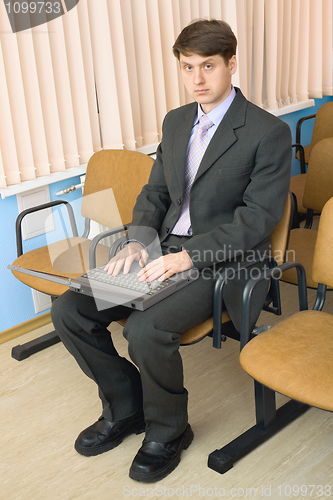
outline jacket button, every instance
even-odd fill
[[[177,200],[177,204],[180,205],[181,205],[182,201],[181,197],[180,199]]]
[[[169,227],[166,227],[166,233],[169,233],[170,229]]]

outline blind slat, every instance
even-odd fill
[[[152,143],[157,140],[157,132],[156,113],[154,93],[154,84],[151,60],[148,25],[148,19],[145,0],[131,0],[132,10],[135,51],[138,75],[138,87],[141,115],[142,137],[143,141],[139,146]]]
[[[93,152],[92,132],[90,122],[86,83],[84,70],[82,49],[81,48],[81,40],[79,28],[79,22],[77,9],[72,9],[67,15],[60,18],[63,20],[65,48],[67,57],[69,81],[70,86],[69,89],[73,112],[73,136],[75,132],[77,153],[79,157],[77,163],[87,163]]]
[[[92,48],[96,87],[98,99],[101,133],[103,145],[104,148],[123,148],[123,142],[121,128],[120,111],[119,109],[113,57],[110,30],[109,15],[106,0],[100,0],[94,3],[88,2],[90,24],[91,30]]]
[[[49,175],[50,171],[50,164],[48,154],[45,130],[45,126],[40,96],[38,78],[32,33],[30,28],[23,33],[18,33],[17,38],[18,43],[22,74],[29,126],[31,145],[33,153],[34,165],[36,169],[36,177]]]
[[[17,184],[21,182],[19,170],[19,164],[17,156],[13,125],[10,108],[10,104],[8,92],[8,87],[7,83],[3,58],[3,50],[1,40],[1,34],[0,37],[0,105],[1,112],[0,129],[0,140],[3,169],[3,173],[1,174],[2,182],[1,184],[4,188],[6,185]]]
[[[71,93],[69,74],[68,70],[69,64],[67,57],[63,26],[63,22],[62,17],[58,17],[47,24],[49,35],[50,49],[52,62],[54,83],[59,120],[59,125],[61,136],[61,140],[64,153],[64,160],[74,167],[79,165],[79,156],[76,136],[73,105]]]
[[[254,54],[253,59],[253,81],[254,81],[252,94],[253,96],[253,102],[259,106],[261,106],[263,102],[263,86],[264,64],[264,24],[265,20],[264,11],[264,0],[259,0],[254,4],[253,21],[253,31],[254,35],[253,50]]]
[[[93,149],[95,152],[101,150],[102,146],[101,139],[99,120],[95,81],[93,59],[91,37],[88,6],[88,0],[80,0],[80,1],[77,7],[80,33],[80,41],[84,70],[84,77],[86,86],[87,98],[87,102],[89,114],[90,125],[92,137]]]
[[[264,8],[265,10],[265,45],[266,67],[266,99],[264,102],[265,106],[271,109],[278,109],[277,94],[277,80],[278,58],[278,4],[277,0],[265,0]]]
[[[333,25],[332,21],[333,17],[333,4],[331,0],[323,0],[323,39],[322,43],[323,57],[323,63],[322,67],[323,73],[323,95],[333,95],[333,81],[332,62],[333,40]]]
[[[65,165],[61,131],[54,75],[49,37],[44,25],[32,27],[33,40],[38,79],[39,91],[42,109],[49,161],[51,172],[65,170]]]

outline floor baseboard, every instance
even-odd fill
[[[4,331],[0,332],[0,344],[10,341],[32,331],[42,327],[50,323],[52,323],[51,316],[50,312],[46,312],[48,313],[43,314],[19,324]]]

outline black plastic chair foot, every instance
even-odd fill
[[[24,344],[13,347],[12,352],[12,357],[19,361],[26,359],[33,354],[53,345],[61,341],[55,330],[51,332],[31,341]]]
[[[208,467],[221,474],[223,474],[232,468],[235,462],[253,450],[284,427],[306,411],[310,406],[291,400],[276,411],[276,419],[265,431],[256,426],[249,429],[222,448],[211,453],[208,458]]]

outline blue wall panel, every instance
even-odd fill
[[[0,290],[0,332],[28,320],[36,316],[32,296],[31,289],[23,284],[12,275],[11,271],[7,269],[7,265],[12,263],[17,257],[16,246],[15,223],[18,212],[17,199],[15,195],[4,199],[0,199],[0,276],[1,283]],[[80,178],[77,177],[49,185],[51,200],[65,199],[71,203],[74,209],[80,235],[82,234],[84,223],[80,213],[81,203],[81,189],[63,196],[56,196],[56,193],[66,187],[80,183]],[[58,230],[59,224],[59,217],[55,212],[54,216],[56,229],[50,233],[23,241],[23,247],[24,251],[28,251],[63,237],[64,235],[63,231]]]

